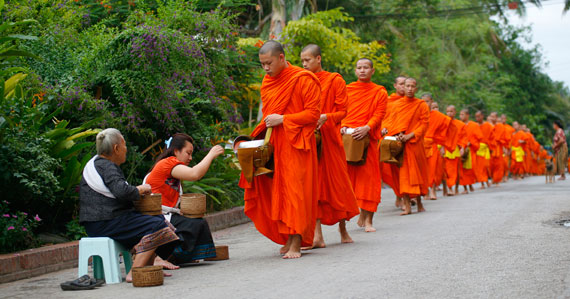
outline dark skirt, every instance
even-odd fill
[[[170,221],[172,225],[176,228],[176,233],[180,239],[181,243],[174,250],[172,254],[175,263],[180,264],[189,263],[197,260],[216,257],[215,245],[207,222],[201,218],[189,218],[176,214],[172,214]]]
[[[163,215],[152,216],[144,215],[131,211],[110,220],[81,222],[89,237],[108,237],[118,242],[126,248],[130,249],[134,247],[135,253],[140,253],[154,249],[157,255],[166,260],[172,253],[175,247],[180,244],[174,230],[165,219]]]

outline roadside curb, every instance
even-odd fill
[[[78,257],[78,241],[64,243],[26,250],[14,253],[4,254],[0,255],[0,284],[41,275],[65,269],[77,267]],[[227,228],[233,226],[249,222],[250,220],[244,213],[244,207],[238,207],[204,216],[204,218],[208,223],[211,231],[215,231]]]

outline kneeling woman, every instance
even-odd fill
[[[132,186],[127,183],[123,173],[119,166],[126,161],[127,148],[123,137],[118,130],[110,128],[99,132],[96,138],[97,155],[88,162],[83,171],[83,175],[80,185],[80,223],[84,226],[89,237],[108,237],[120,243],[127,248],[132,248],[136,253],[136,258],[133,263],[133,267],[140,267],[153,264],[155,254],[167,259],[173,251],[179,240],[172,225],[166,221],[162,215],[155,216],[143,215],[134,211],[133,201],[139,200],[141,195],[150,193],[152,188],[148,185]],[[126,276],[127,282],[132,282],[132,270]]]
[[[183,244],[176,247],[173,252],[174,262],[178,264],[193,262],[202,259],[216,257],[215,247],[208,224],[203,218],[188,218],[182,215],[179,210],[181,189],[181,181],[196,181],[202,178],[209,168],[213,160],[224,152],[222,146],[214,146],[202,161],[193,167],[187,166],[192,159],[193,147],[192,138],[186,134],[178,133],[173,136],[165,151],[159,156],[156,163],[151,170],[145,181],[152,186],[152,193],[160,193],[162,197],[163,212],[172,225],[176,228],[176,232]]]

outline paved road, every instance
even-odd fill
[[[349,224],[349,231],[355,240],[355,244],[339,244],[339,237],[334,227],[324,227],[328,248],[311,251],[298,260],[281,260],[277,253],[279,246],[259,235],[251,223],[220,231],[215,234],[216,243],[230,245],[230,260],[221,262],[207,262],[172,271],[173,277],[165,279],[165,286],[150,288],[136,288],[126,283],[104,286],[98,290],[75,292],[62,292],[58,283],[76,278],[76,269],[66,270],[30,279],[0,285],[0,297],[27,298],[47,297],[76,298],[136,298],[419,298],[570,298],[570,229],[553,223],[557,219],[570,219],[570,180],[545,186],[544,177],[534,177],[466,195],[444,198],[426,203],[427,212],[401,217],[393,205],[394,199],[391,189],[383,189],[383,201],[375,218],[376,233],[364,233],[353,220]]]

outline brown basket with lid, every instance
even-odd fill
[[[182,194],[180,198],[180,212],[185,216],[189,218],[202,218],[206,211],[206,195],[197,193],[189,193],[185,194]]]
[[[216,247],[215,245],[216,253],[216,257],[214,258],[207,258],[203,260],[207,261],[213,261],[228,260],[229,258],[229,249],[227,245],[217,245]]]
[[[132,282],[133,286],[138,287],[143,287],[156,286],[163,285],[164,280],[164,276],[162,266],[147,266],[143,267],[137,267],[132,269]]]
[[[150,215],[158,215],[162,214],[162,205],[161,194],[149,194],[147,195],[141,196],[140,200],[134,201],[133,202],[136,211],[140,212],[141,214]]]

